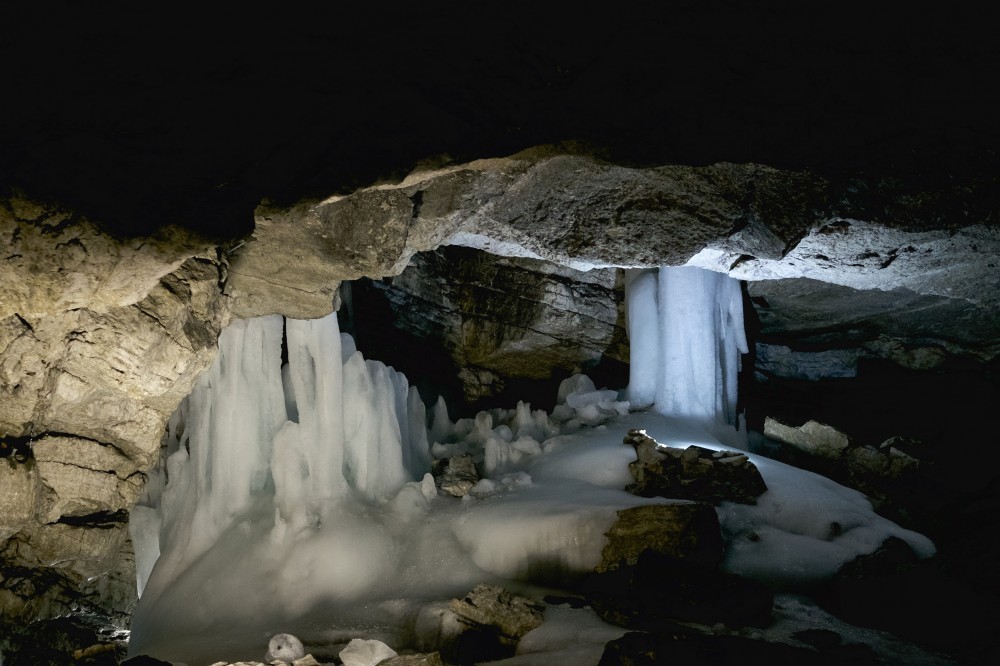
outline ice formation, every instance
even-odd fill
[[[699,421],[707,425],[736,425],[737,376],[740,368],[740,355],[749,352],[744,329],[742,295],[739,282],[721,273],[686,266],[661,268],[657,271],[634,271],[629,274],[627,284],[628,322],[630,341],[630,381],[626,397],[637,407],[653,406],[658,413]]]
[[[286,662],[291,662],[304,657],[306,653],[303,644],[296,636],[290,634],[282,633],[272,637],[268,644],[268,650],[263,660],[269,663],[275,660],[280,660]]]
[[[735,417],[735,377],[744,344],[739,284],[696,268],[633,273],[629,282],[629,325],[633,343],[633,372],[627,397],[656,409],[643,412],[579,374],[562,382],[554,411],[533,410],[525,403],[452,421],[443,402],[435,404],[428,429],[424,405],[402,375],[357,353],[352,338],[340,335],[335,317],[306,322],[271,317],[235,323],[222,334],[219,358],[169,423],[165,461],[131,516],[142,594],[133,621],[131,652],[191,663],[260,656],[260,637],[291,630],[307,644],[342,644],[353,638],[378,639],[397,649],[433,642],[433,626],[424,637],[421,621],[435,607],[485,581],[530,591],[532,584],[552,585],[592,569],[600,561],[604,535],[622,508],[671,500],[642,498],[625,492],[634,451],[621,443],[627,429],[642,428],[666,446],[726,447],[718,439]],[[845,562],[875,549],[889,535],[904,539],[922,557],[934,553],[931,541],[877,516],[864,496],[817,475],[750,454],[769,487],[754,506],[723,503],[718,509],[726,547],[725,569],[793,589],[829,577]],[[484,478],[462,499],[440,496],[429,473],[432,458],[470,455]],[[572,621],[543,626],[523,639],[523,654],[574,643]],[[573,663],[597,663],[602,643],[574,647]],[[595,620],[603,642],[625,632]],[[289,363],[281,367],[283,336]]]

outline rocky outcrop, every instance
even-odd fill
[[[618,518],[605,535],[607,539],[601,561],[595,569],[598,573],[636,564],[640,555],[648,550],[679,559],[685,559],[708,566],[716,566],[722,561],[723,547],[718,517],[714,509],[709,504],[692,502],[675,502],[677,503],[649,505],[624,509],[617,512]]]
[[[121,241],[100,232],[94,225],[63,211],[16,199],[0,204],[0,236],[11,239],[11,252],[0,265],[4,289],[0,304],[0,426],[2,435],[38,437],[46,433],[66,433],[115,446],[142,469],[152,466],[163,425],[198,376],[215,356],[215,342],[228,314],[219,297],[225,269],[214,248],[187,233],[165,231],[160,237]]]
[[[148,238],[118,239],[101,232],[93,223],[67,211],[16,197],[0,202],[0,237],[8,239],[9,251],[0,265],[0,437],[16,452],[0,460],[4,480],[0,495],[0,612],[6,621],[53,617],[71,608],[88,607],[124,620],[135,601],[134,566],[125,520],[156,457],[165,422],[216,354],[215,342],[229,315],[221,292],[226,266],[215,247],[189,232],[169,228]]]
[[[681,448],[661,446],[642,430],[630,430],[623,441],[636,448],[637,459],[629,463],[629,469],[636,482],[625,488],[630,492],[645,497],[660,497],[701,501],[718,504],[725,501],[755,504],[756,498],[768,489],[756,467],[744,453],[730,451],[715,451],[694,445]]]

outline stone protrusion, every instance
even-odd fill
[[[729,451],[714,451],[693,445],[683,449],[661,446],[652,438],[641,432],[630,431],[624,441],[635,446],[638,459],[628,464],[635,482],[626,488],[630,492],[645,497],[657,496],[675,499],[684,499],[715,503],[726,501],[755,504],[757,497],[768,489],[757,468],[744,453]]]

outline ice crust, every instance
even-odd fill
[[[698,445],[718,450],[741,445],[735,429],[721,424],[734,418],[735,374],[743,341],[739,285],[723,276],[693,274],[689,269],[629,276],[629,326],[633,341],[633,372],[626,401],[580,374],[563,381],[551,414],[524,403],[452,421],[442,400],[428,412],[403,375],[356,352],[352,338],[339,333],[335,316],[304,322],[272,317],[236,322],[223,333],[218,360],[169,422],[164,460],[131,518],[142,594],[134,616],[130,652],[192,663],[258,658],[269,635],[292,632],[309,645],[376,637],[397,650],[433,640],[422,632],[429,609],[486,581],[526,592],[589,571],[600,561],[604,538],[619,509],[671,500],[640,498],[624,491],[635,450],[621,443],[627,429],[641,428],[666,446]],[[934,553],[933,543],[876,515],[863,495],[819,476],[749,453],[769,488],[754,506],[725,503],[717,508],[727,549],[723,568],[791,589],[830,577],[843,563],[875,549],[888,536],[902,537],[922,557]],[[433,458],[470,454],[485,478],[463,499],[439,496],[428,472]],[[575,612],[565,611],[522,640],[520,663],[536,663],[548,645],[571,650]],[[597,644],[578,649],[583,663],[600,654]],[[621,631],[600,623],[603,641]],[[281,368],[282,333],[286,336],[288,364]],[[655,409],[635,412],[631,400]],[[682,313],[663,315],[659,304]],[[694,378],[708,367],[711,378]]]

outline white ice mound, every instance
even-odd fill
[[[265,656],[264,661],[269,663],[274,660],[278,660],[286,662],[291,662],[304,657],[306,653],[302,643],[296,636],[285,633],[279,633],[269,640],[268,650]]]

